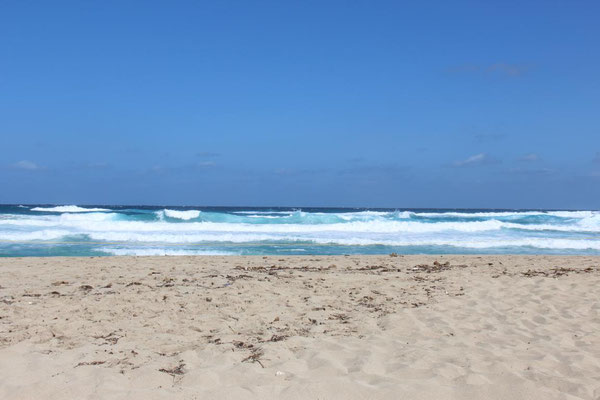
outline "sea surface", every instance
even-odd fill
[[[186,207],[38,205],[0,205],[0,256],[99,256],[122,255],[216,255],[220,254],[253,255],[350,254],[470,254],[474,253],[515,254],[577,254],[600,255],[600,211],[512,210],[388,209],[272,208]]]

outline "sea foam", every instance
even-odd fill
[[[160,218],[164,218],[165,216],[171,218],[183,220],[189,220],[194,219],[199,217],[202,211],[196,210],[187,210],[181,211],[177,210],[165,209],[157,212]]]
[[[403,251],[426,252],[459,252],[463,249],[516,253],[540,251],[589,253],[600,250],[600,213],[596,211],[497,211],[391,210],[305,211],[296,209],[282,210],[235,210],[155,208],[87,208],[79,206],[58,206],[54,207],[35,207],[30,210],[18,211],[13,207],[0,214],[0,255],[18,254],[19,249],[45,245],[65,255],[74,246],[84,246],[93,254],[177,254],[204,254],[198,251],[209,251],[239,254],[275,253],[296,254],[311,252],[337,254],[353,251],[380,252]],[[207,246],[211,249],[198,250],[195,246]]]

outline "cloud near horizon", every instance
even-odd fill
[[[480,153],[475,155],[474,155],[463,160],[458,160],[450,164],[454,167],[458,167],[477,166],[493,164],[498,163],[498,160],[490,156],[486,153]]]
[[[22,160],[12,164],[12,168],[23,170],[28,170],[32,171],[33,170],[38,170],[42,168],[39,165],[34,162],[27,160]]]
[[[487,72],[494,73],[494,72],[499,73],[510,76],[521,76],[530,69],[526,66],[516,64],[498,63],[490,65],[487,69]]]
[[[540,156],[538,154],[534,153],[529,153],[522,156],[518,159],[519,161],[532,162],[540,160]]]
[[[509,169],[508,172],[512,174],[522,175],[527,176],[527,175],[532,176],[542,176],[542,175],[546,176],[557,175],[557,169],[547,168],[531,168],[515,167]]]

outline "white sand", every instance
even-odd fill
[[[217,257],[0,258],[0,399],[460,399],[600,399],[600,257],[479,256]],[[554,267],[574,269],[560,272]]]

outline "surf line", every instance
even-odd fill
[[[266,245],[287,246],[296,246],[300,244],[309,244],[312,246],[329,246],[333,245],[340,246],[358,246],[356,245],[344,245],[333,243],[313,243],[309,241],[303,242],[248,242],[237,243],[225,242],[188,243],[174,243],[152,242],[86,242],[64,241],[26,241],[0,240],[0,243],[20,244],[43,245],[58,245],[62,244],[67,245],[111,245],[132,246],[136,247],[145,246],[153,247],[158,245],[167,247],[172,246],[200,246],[223,247],[262,246]]]
[[[181,246],[185,247],[198,246],[225,247],[247,247],[271,245],[278,246],[295,246],[303,244],[307,244],[311,246],[345,246],[349,247],[360,246],[385,246],[398,247],[394,245],[388,245],[383,243],[365,244],[364,245],[358,244],[339,244],[334,242],[328,243],[314,243],[309,240],[305,241],[283,242],[270,241],[258,242],[242,242],[238,243],[226,242],[181,243],[159,242],[123,242],[115,241],[111,242],[91,241],[86,242],[70,241],[30,241],[8,240],[0,239],[0,243],[12,244],[35,245],[114,245],[134,247],[146,246],[151,247],[155,246],[176,247]],[[579,238],[576,240],[599,240],[600,236],[596,237],[585,237]]]

